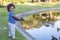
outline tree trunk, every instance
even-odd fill
[[[36,2],[39,2],[39,0],[36,0]]]
[[[32,4],[34,1],[35,0],[32,0]]]

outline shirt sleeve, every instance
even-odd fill
[[[12,12],[9,14],[12,16],[14,16],[14,13]]]

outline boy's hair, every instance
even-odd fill
[[[12,5],[15,9],[15,5],[12,3],[8,4],[7,7],[8,13],[10,10],[9,9]]]

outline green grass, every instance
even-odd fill
[[[12,39],[8,38],[8,13],[6,7],[1,7],[0,10],[0,40],[10,40]],[[16,6],[15,13],[16,14],[24,12],[30,10],[40,8],[44,8],[51,7],[55,7],[55,5],[51,6],[30,6],[22,5],[18,5],[20,6]],[[25,39],[17,30],[16,32],[16,36],[18,39],[19,40],[24,40]]]

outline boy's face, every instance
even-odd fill
[[[14,11],[15,8],[12,6],[10,7],[10,11]]]

